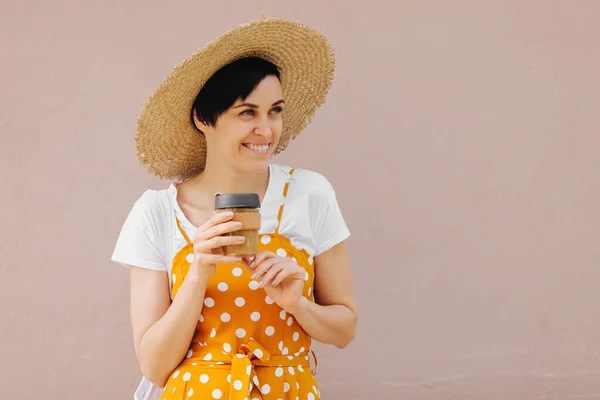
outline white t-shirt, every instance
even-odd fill
[[[132,265],[143,268],[167,272],[170,277],[173,257],[186,245],[185,239],[177,227],[175,216],[179,219],[182,227],[191,240],[194,236],[196,228],[186,218],[176,201],[177,185],[173,183],[165,190],[147,190],[135,203],[122,228],[111,260],[126,266]],[[337,202],[334,189],[323,175],[304,169],[294,169],[286,198],[279,233],[288,238],[297,249],[305,249],[312,258],[320,254],[349,237],[350,233],[346,225]],[[268,187],[261,206],[261,234],[272,233],[276,230],[278,213],[283,197],[284,186],[289,177],[290,166],[269,164],[270,173]]]

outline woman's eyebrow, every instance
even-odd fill
[[[248,107],[253,109],[260,108],[256,105],[251,103],[242,103],[232,108],[236,109],[234,108]],[[272,106],[274,106],[285,103],[283,99],[281,99],[272,104]]]

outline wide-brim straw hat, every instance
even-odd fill
[[[335,60],[333,50],[325,36],[305,25],[281,19],[269,18],[241,25],[208,44],[176,67],[145,102],[138,121],[135,140],[138,158],[143,166],[151,173],[161,178],[183,180],[196,175],[204,170],[206,158],[206,139],[196,127],[191,116],[193,104],[200,90],[210,77],[222,67],[238,59],[251,56],[261,57],[278,66],[286,108],[283,114],[283,130],[278,144],[273,154],[279,154],[310,123],[317,109],[324,103],[333,79]]]

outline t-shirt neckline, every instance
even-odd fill
[[[177,187],[175,182],[171,182],[169,189],[170,189],[171,194],[176,216],[180,221],[183,224],[196,229],[198,228],[189,221],[183,212],[178,203],[177,198]],[[274,180],[274,169],[270,163],[268,166],[269,173],[269,177],[267,189],[265,195],[261,204],[264,204],[270,199],[273,188]]]

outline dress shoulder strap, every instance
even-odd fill
[[[188,244],[192,243],[191,242],[188,236],[181,226],[179,219],[176,216],[176,220],[178,228],[182,234],[185,239],[187,243]]]
[[[286,198],[293,172],[296,170],[292,168],[288,173],[288,177],[283,190],[281,204],[279,210],[277,221],[277,226],[275,230],[275,231],[276,236],[279,232],[279,229],[284,209]]]

